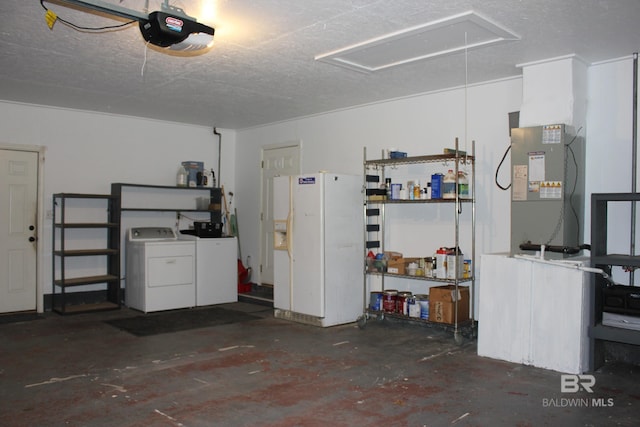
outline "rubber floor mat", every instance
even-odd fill
[[[223,325],[262,319],[262,317],[255,316],[248,313],[226,309],[219,307],[209,307],[205,308],[185,309],[146,314],[132,317],[108,320],[104,322],[137,336],[148,336],[176,332],[193,329]]]

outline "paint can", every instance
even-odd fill
[[[463,278],[464,262],[463,255],[449,254],[451,255],[447,255],[446,268],[446,278],[450,279]],[[456,271],[456,266],[457,268],[457,274]]]
[[[396,313],[404,315],[408,315],[407,299],[412,296],[412,292],[407,291],[403,291],[398,293],[396,303]]]
[[[374,291],[370,293],[370,301],[369,305],[371,310],[374,311],[381,311],[382,309],[383,293],[379,291]]]
[[[383,296],[382,307],[384,312],[390,313],[394,313],[396,310],[396,303],[398,291],[392,289],[383,291]]]

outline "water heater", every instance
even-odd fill
[[[511,129],[511,254],[532,254],[543,245],[550,258],[573,255],[578,252],[583,239],[584,203],[584,140],[575,135],[570,127],[563,124],[550,125]]]

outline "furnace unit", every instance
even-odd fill
[[[571,128],[563,124],[511,129],[511,170],[512,174],[511,197],[511,254],[533,254],[545,244],[545,253],[550,258],[559,258],[578,253],[584,237],[584,140],[573,133]]]

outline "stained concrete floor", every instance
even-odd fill
[[[592,393],[561,393],[560,373],[477,356],[473,339],[456,345],[450,333],[420,325],[372,320],[361,330],[354,324],[322,329],[273,318],[272,308],[241,302],[224,306],[258,315],[261,320],[137,338],[102,321],[140,314],[127,310],[69,316],[46,313],[44,319],[0,325],[0,426],[442,426],[637,426],[640,419],[640,368],[611,362],[595,373],[596,383]]]

